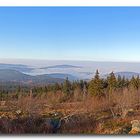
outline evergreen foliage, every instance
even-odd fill
[[[109,92],[112,92],[117,86],[117,80],[114,73],[112,71],[107,78],[108,84],[108,88]]]
[[[67,77],[63,84],[63,93],[67,94],[67,95],[71,93],[71,84],[69,80],[68,81],[68,77]]]
[[[96,96],[100,97],[104,95],[103,84],[103,80],[101,79],[100,78],[98,70],[97,69],[94,77],[89,83],[88,91],[89,93],[90,94],[94,96]]]

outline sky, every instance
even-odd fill
[[[6,58],[7,59],[34,59],[57,60],[80,60],[103,61],[115,61],[140,62],[140,7],[0,7],[0,59]]]

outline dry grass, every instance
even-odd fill
[[[59,91],[55,93],[51,93],[51,92],[38,97],[26,96],[21,97],[17,100],[9,101],[7,101],[6,105],[9,106],[10,110],[16,110],[14,111],[20,110],[24,112],[27,112],[27,116],[23,118],[21,118],[20,114],[16,121],[14,120],[17,125],[17,127],[13,128],[10,129],[9,123],[13,123],[13,121],[3,119],[4,123],[7,124],[6,128],[3,128],[2,132],[5,131],[8,133],[12,132],[10,133],[19,133],[23,132],[24,133],[28,132],[35,133],[33,132],[44,133],[51,133],[53,128],[52,127],[48,122],[45,117],[40,115],[44,114],[48,114],[51,112],[59,112],[63,115],[61,117],[62,123],[61,127],[59,129],[58,133],[77,133],[75,134],[82,133],[94,133],[101,118],[105,120],[105,116],[112,116],[112,118],[119,113],[122,114],[125,109],[129,109],[132,108],[136,111],[135,105],[139,105],[140,101],[140,90],[132,90],[124,89],[119,91],[116,91],[112,92],[109,96],[109,97],[110,98],[106,97],[99,98],[88,95],[84,98],[79,90],[75,90],[74,94],[73,95],[68,97]],[[116,124],[108,124],[107,122],[107,126],[105,123],[105,127],[113,127],[111,126],[116,127]],[[32,128],[27,126],[30,121]],[[139,118],[140,114],[139,114],[134,118]],[[124,123],[118,122],[118,123],[119,125]],[[129,120],[133,119],[133,117],[132,116]],[[127,119],[128,118],[124,118],[123,121]],[[34,116],[33,118],[30,116]],[[37,125],[39,126],[37,129]],[[80,99],[77,98],[79,97]]]
[[[38,112],[42,109],[49,107],[52,107],[53,109],[54,110],[64,112],[64,114],[68,114],[73,113],[71,114],[80,113],[92,113],[106,110],[110,110],[112,107],[115,115],[115,113],[120,113],[124,111],[126,109],[132,108],[136,105],[140,103],[140,91],[134,91],[136,92],[126,89],[119,91],[115,91],[111,94],[108,96],[110,96],[109,99],[105,97],[100,98],[91,96],[89,95],[85,98],[82,97],[81,93],[78,93],[78,90],[75,91],[73,96],[68,98],[67,96],[63,94],[59,91],[55,93],[48,93],[47,96],[39,98],[32,98],[29,96],[24,97],[20,98],[17,102],[17,107],[18,107],[23,110],[30,113],[31,114],[38,111]],[[79,97],[80,99],[77,98]]]

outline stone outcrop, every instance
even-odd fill
[[[0,105],[3,106],[5,106],[6,102],[7,101],[0,101]]]
[[[134,110],[132,109],[125,109],[122,113],[122,118],[128,117],[134,115]]]
[[[129,134],[140,134],[140,120],[133,120],[132,122],[131,120],[132,127],[131,132],[130,130]]]

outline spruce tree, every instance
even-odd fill
[[[117,88],[121,88],[122,86],[122,79],[120,75],[118,75],[117,80]]]
[[[130,86],[135,89],[138,90],[140,86],[140,79],[138,75],[136,78],[133,76],[130,81]]]
[[[70,94],[71,90],[71,84],[69,80],[68,81],[68,77],[67,77],[63,84],[63,93],[68,94]]]
[[[88,91],[89,93],[90,94],[94,96],[96,96],[100,97],[104,95],[103,88],[103,83],[101,79],[100,78],[98,70],[97,69],[94,77],[89,83]]]
[[[116,88],[117,84],[117,80],[114,73],[112,72],[111,72],[108,77],[107,79],[108,81],[108,88],[109,92],[111,92]]]

